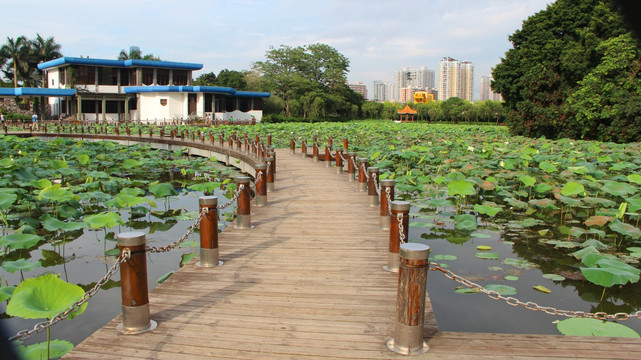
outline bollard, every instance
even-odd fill
[[[221,131],[219,134],[219,143],[221,147],[224,147],[224,132]]]
[[[378,167],[368,167],[368,180],[367,184],[368,190],[368,205],[371,207],[375,207],[379,205],[378,185],[379,169]]]
[[[256,188],[255,207],[262,207],[267,205],[267,184],[266,173],[267,165],[263,163],[256,165],[256,175],[255,179],[256,183]]]
[[[381,230],[390,230],[390,202],[394,200],[394,188],[395,180],[391,179],[385,179],[380,181],[380,187],[381,185],[380,194],[380,226]]]
[[[355,166],[356,160],[356,153],[354,152],[348,152],[347,155],[348,155],[347,162],[347,169],[348,181],[350,182],[354,182],[355,180],[356,164]]]
[[[141,232],[126,232],[118,235],[118,243],[121,253],[127,249],[130,251],[130,258],[126,261],[120,264],[122,308],[122,320],[124,321],[117,326],[118,331],[125,334],[137,334],[151,331],[157,327],[157,323],[150,319],[150,315],[148,295],[145,233]]]
[[[344,151],[348,152],[348,138],[346,137],[344,138],[343,139],[343,145]]]
[[[406,242],[408,238],[409,220],[408,214],[410,209],[410,203],[406,201],[392,201],[391,206],[389,241],[388,263],[389,264],[383,267],[384,270],[392,272],[398,272],[399,264],[399,248],[400,244]],[[400,223],[402,228],[402,233],[399,228],[399,227]]]
[[[295,154],[295,140],[292,136],[292,138],[290,138],[290,154]]]
[[[251,207],[250,203],[251,197],[250,190],[250,178],[243,176],[241,177],[237,177],[236,180],[239,189],[242,185],[237,198],[237,213],[236,228],[241,229],[248,229],[252,228],[251,221]]]
[[[331,154],[331,146],[326,146],[325,149],[325,167],[331,167],[331,159],[332,161]]]
[[[276,174],[276,154],[274,149],[270,149],[267,153],[267,156],[273,158],[270,169],[269,171],[273,174],[274,181],[275,180]]]
[[[273,169],[274,159],[272,156],[268,156],[265,160],[266,160],[266,191],[268,192],[272,192],[275,190],[274,183],[274,174]]]
[[[262,143],[258,142],[260,143],[257,143],[257,156],[258,162],[264,162],[265,160],[265,149]]]
[[[368,185],[367,187],[367,182],[366,171],[368,164],[368,159],[366,158],[358,158],[358,190],[361,192],[367,191]]]
[[[208,208],[208,212],[203,217],[200,224],[200,262],[197,263],[197,266],[208,267],[213,267],[223,265],[223,261],[219,261],[218,234],[218,216],[217,211],[218,199],[214,196],[204,196],[199,198],[199,206],[201,213],[204,208]]]
[[[331,148],[333,145],[333,138],[330,136],[328,136],[328,146]]]
[[[244,133],[244,152],[247,156],[250,152],[250,146],[248,138],[248,134],[246,133]]]
[[[272,143],[272,136],[273,135],[269,134],[267,136],[267,146],[270,147],[271,147]]]
[[[303,140],[301,144],[301,153],[303,158],[306,159],[307,157],[307,144],[306,140]]]
[[[337,148],[336,151],[335,155],[335,159],[336,173],[340,174],[340,172],[341,174],[343,169],[342,159],[342,155],[343,149],[341,148]]]
[[[319,158],[319,148],[317,143],[316,140],[314,140],[313,145],[313,155],[312,153],[313,162],[318,162]]]
[[[428,351],[429,347],[424,340],[424,327],[426,292],[426,281],[429,259],[430,248],[426,245],[418,243],[401,244],[400,251],[401,262],[400,266],[397,296],[396,317],[394,337],[387,342],[387,348],[394,352],[405,355],[415,355],[422,354]]]

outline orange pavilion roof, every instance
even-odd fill
[[[405,108],[402,109],[398,111],[398,114],[417,114],[417,111],[410,108],[409,104],[406,104]]]

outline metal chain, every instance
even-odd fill
[[[391,187],[386,187],[385,190],[387,202],[387,205],[388,215],[392,216],[391,215],[391,201],[392,203],[391,196]]]
[[[267,162],[266,165],[267,165],[266,168],[266,175],[268,176],[270,175],[270,171],[272,162],[270,161],[271,162]]]
[[[366,181],[369,181],[369,175],[367,171],[367,168],[365,167],[365,163],[362,163],[361,168],[362,168],[366,178]]]
[[[217,209],[220,210],[227,208],[229,206],[235,202],[240,194],[245,185],[244,184],[240,184],[237,189],[233,196],[228,202],[221,206],[218,206]]]
[[[563,316],[570,318],[592,318],[602,320],[627,320],[631,318],[641,319],[641,310],[631,314],[625,313],[608,314],[604,312],[599,312],[593,313],[581,311],[567,310],[560,310],[553,307],[544,307],[532,302],[523,302],[513,297],[506,297],[495,291],[486,289],[482,286],[459,276],[448,270],[442,268],[436,264],[430,264],[429,270],[442,272],[444,276],[461,284],[471,289],[477,289],[489,297],[494,300],[503,300],[509,305],[514,307],[521,306],[533,311],[542,311],[548,314]]]
[[[397,213],[397,219],[399,231],[399,239],[401,244],[403,244],[407,242],[406,238],[405,237],[403,223],[403,213]]]
[[[343,152],[339,152],[340,158],[341,158],[343,162],[347,162],[347,159],[343,156]]]
[[[377,176],[373,176],[373,184],[377,194],[380,198],[380,188],[378,182],[378,178]]]
[[[200,215],[195,221],[193,225],[189,227],[186,233],[178,240],[168,245],[161,247],[153,247],[147,246],[146,251],[150,253],[158,253],[167,252],[172,250],[177,247],[185,241],[200,224],[203,217],[207,214],[209,210],[206,206],[201,209]]]
[[[23,330],[8,339],[9,341],[18,340],[23,341],[27,339],[33,334],[38,333],[67,318],[72,313],[78,310],[83,305],[89,301],[98,291],[103,286],[108,282],[115,273],[119,270],[120,264],[130,259],[131,253],[129,248],[125,248],[116,260],[116,261],[102,279],[98,281],[94,287],[85,293],[82,298],[74,303],[66,310],[58,314],[49,320],[35,324],[31,330]]]

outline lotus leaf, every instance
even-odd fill
[[[56,275],[48,274],[34,278],[26,279],[16,287],[6,309],[6,314],[13,316],[18,316],[27,319],[34,319],[45,318],[50,319],[69,308],[72,304],[81,299],[84,295],[84,291],[81,287],[66,282],[60,279]],[[86,303],[78,309],[70,314],[70,319],[84,312],[87,305]]]
[[[608,322],[596,319],[588,318],[569,318],[561,321],[557,323],[557,329],[563,334],[569,336],[592,336],[619,337],[639,338],[640,336],[636,331],[624,325],[613,322]]]
[[[159,184],[154,184],[149,187],[149,191],[157,198],[161,198],[170,196],[174,196],[178,194],[173,185],[169,183],[157,183]]]
[[[630,255],[631,256],[637,258],[641,258],[641,247],[628,247],[627,250],[631,252]]]
[[[614,196],[622,196],[624,197],[634,193],[637,191],[637,187],[629,184],[620,182],[612,181],[604,181],[604,185],[601,188],[601,190],[610,194]]]
[[[29,261],[23,258],[13,261],[6,260],[2,262],[2,268],[6,271],[10,273],[14,273],[19,270],[27,272],[33,269],[41,267],[41,265],[39,262],[35,262]]]
[[[0,192],[0,210],[6,210],[10,208],[16,201],[18,197],[16,194],[4,192]]]
[[[494,291],[504,296],[512,296],[517,294],[517,289],[511,286],[504,285],[500,284],[490,284],[484,286],[485,289],[490,291]]]
[[[543,274],[542,277],[553,281],[561,281],[565,280],[565,277],[561,275],[555,274]]]
[[[547,173],[552,173],[557,171],[557,170],[556,166],[555,166],[549,162],[545,161],[542,161],[544,162],[539,163],[539,168]]]
[[[431,228],[437,226],[433,223],[425,222],[418,222],[414,221],[409,223],[409,226],[413,228]]]
[[[56,170],[65,169],[69,169],[69,167],[67,163],[64,159],[53,159],[55,160],[51,160],[52,168]]]
[[[573,166],[569,167],[568,166],[568,170],[576,174],[578,174],[583,175],[588,173],[588,168],[585,166],[577,166],[571,167]]]
[[[39,236],[34,234],[19,234],[15,233],[0,237],[0,246],[8,247],[13,250],[20,249],[27,249],[33,247],[43,238]]]
[[[534,191],[541,194],[551,191],[553,188],[552,186],[546,183],[540,183],[536,185],[533,187]]]
[[[85,228],[87,224],[83,222],[63,222],[56,218],[51,217],[47,219],[42,223],[44,229],[51,231],[57,231],[59,230],[65,232],[69,232],[74,231]]]
[[[504,199],[504,200],[514,208],[523,210],[528,208],[528,204],[525,202],[509,197]]]
[[[159,284],[161,284],[165,281],[175,273],[174,270],[163,275],[155,281]]]
[[[548,294],[551,293],[551,290],[541,285],[535,285],[537,286],[533,286],[533,289],[538,291],[544,293]]]
[[[533,177],[528,175],[522,175],[517,178],[527,187],[532,187],[536,182],[536,178]]]
[[[41,198],[53,201],[60,202],[68,201],[73,200],[74,196],[72,192],[67,189],[54,189],[48,190],[49,188],[41,191],[40,196]]]
[[[627,174],[627,179],[629,182],[641,185],[641,174],[629,174],[628,176]]]
[[[122,164],[122,167],[126,169],[131,169],[139,167],[141,164],[141,162],[137,160],[133,159],[125,159]]]
[[[502,209],[494,206],[486,205],[475,204],[474,206],[474,210],[481,214],[484,214],[493,217],[498,213],[502,211]]]
[[[595,253],[600,255],[600,253],[597,249],[597,248],[591,245],[570,254],[580,261],[584,257],[589,254]]]
[[[492,252],[477,252],[475,255],[477,258],[489,260],[498,260],[499,256],[498,253]]]
[[[438,254],[436,255],[435,255],[431,258],[435,261],[450,261],[457,260],[458,258],[457,256],[448,254]]]
[[[555,201],[552,199],[544,198],[546,199],[534,199],[529,201],[528,203],[536,206],[542,209],[546,209],[550,210],[557,209],[559,208],[555,205]]]
[[[15,290],[16,286],[0,286],[0,302],[3,302],[11,298],[12,295],[14,290]]]
[[[203,182],[205,183],[200,183],[188,186],[188,189],[196,191],[213,193],[216,190],[220,188],[221,183],[219,182]]]
[[[473,184],[468,182],[464,180],[459,180],[457,181],[453,181],[447,184],[447,192],[449,196],[454,196],[458,195],[465,196],[477,194]]]
[[[598,198],[592,197],[585,197],[581,200],[588,204],[593,205],[599,205],[604,207],[609,208],[616,206],[617,203],[611,200],[602,197]]]
[[[490,251],[492,249],[491,246],[483,245],[478,245],[477,248],[477,250],[484,251]]]
[[[609,224],[609,227],[611,230],[623,235],[628,236],[636,240],[641,239],[641,230],[635,226],[616,220]]]
[[[73,349],[73,344],[68,341],[55,339],[57,340],[52,340],[47,345],[47,341],[27,346],[18,346],[18,352],[23,360],[36,360],[47,359],[47,350],[49,353],[49,358],[60,358]]]
[[[579,183],[575,182],[569,182],[565,184],[561,190],[561,194],[564,196],[571,197],[569,196],[574,196],[585,193],[585,189],[583,185]]]
[[[586,220],[585,220],[584,224],[588,226],[604,226],[609,222],[614,220],[614,218],[613,217],[605,216],[591,216],[591,217]]]
[[[491,238],[492,236],[488,234],[479,232],[474,232],[469,235],[475,238],[484,239],[486,239]]]
[[[518,281],[520,277],[512,275],[507,275],[503,277],[505,278],[503,279],[510,281]]]
[[[104,213],[86,216],[83,220],[90,228],[94,229],[107,228],[111,228],[116,226],[125,224],[119,214],[112,212],[107,212],[109,213]]]
[[[476,288],[460,287],[459,287],[455,289],[455,293],[464,294],[480,293],[480,289]]]
[[[456,229],[461,230],[473,230],[477,228],[478,224],[477,220],[475,216],[470,214],[461,214],[463,215],[458,215],[454,216],[454,217],[456,224]]]
[[[629,282],[634,283],[638,281],[641,271],[615,258],[608,258],[595,254],[587,254],[581,261],[590,267],[581,267],[580,270],[587,280],[597,285],[608,287],[618,284],[623,285]],[[597,261],[593,262],[589,259],[597,259]]]
[[[77,156],[77,160],[79,164],[84,166],[90,163],[90,157],[86,154],[80,154]]]
[[[510,258],[506,258],[501,262],[506,265],[510,265],[523,270],[529,270],[539,267],[536,264],[523,259]]]
[[[563,196],[559,196],[559,200],[564,204],[571,207],[578,207],[582,205],[582,201],[580,199],[576,199],[571,197]]]

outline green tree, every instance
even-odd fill
[[[616,2],[612,0],[558,0],[543,10],[524,21],[522,28],[509,37],[513,46],[493,71],[494,82],[491,87],[503,96],[506,105],[513,115],[506,122],[513,133],[537,137],[543,135],[550,137],[559,137],[563,125],[563,116],[568,116],[567,100],[578,88],[578,83],[599,64],[600,58],[597,48],[603,41],[620,35],[628,31],[622,17],[618,12]]]
[[[18,67],[24,65],[22,64],[28,49],[28,42],[27,38],[23,36],[20,36],[16,38],[7,37],[7,43],[0,48],[0,57],[9,61],[8,65],[12,68],[12,71],[8,70],[4,71],[6,76],[13,79],[14,87],[18,87]]]
[[[193,83],[194,85],[203,86],[215,86],[217,81],[217,77],[215,73],[213,72],[208,72],[210,73],[205,73],[200,75]]]
[[[61,49],[61,45],[56,43],[53,36],[45,39],[38,33],[35,39],[30,41],[32,62],[30,62],[30,70],[35,73],[39,72],[41,80],[40,86],[47,87],[46,75],[45,71],[41,71],[37,69],[37,64],[43,62],[49,61],[57,58],[62,57]],[[45,99],[43,95],[39,100],[40,108],[40,114],[41,118],[44,118],[45,110]]]
[[[381,119],[383,115],[384,104],[374,101],[367,101],[362,105],[362,109],[363,115],[364,117],[370,119]]]
[[[247,86],[243,73],[233,70],[224,69],[219,72],[216,82],[216,85],[224,87],[229,87],[233,88],[237,90],[245,90]]]
[[[129,59],[138,60],[148,60],[161,61],[160,57],[154,55],[150,53],[143,55],[139,48],[135,46],[131,46],[129,52],[123,49],[119,52],[118,60],[131,60]]]

